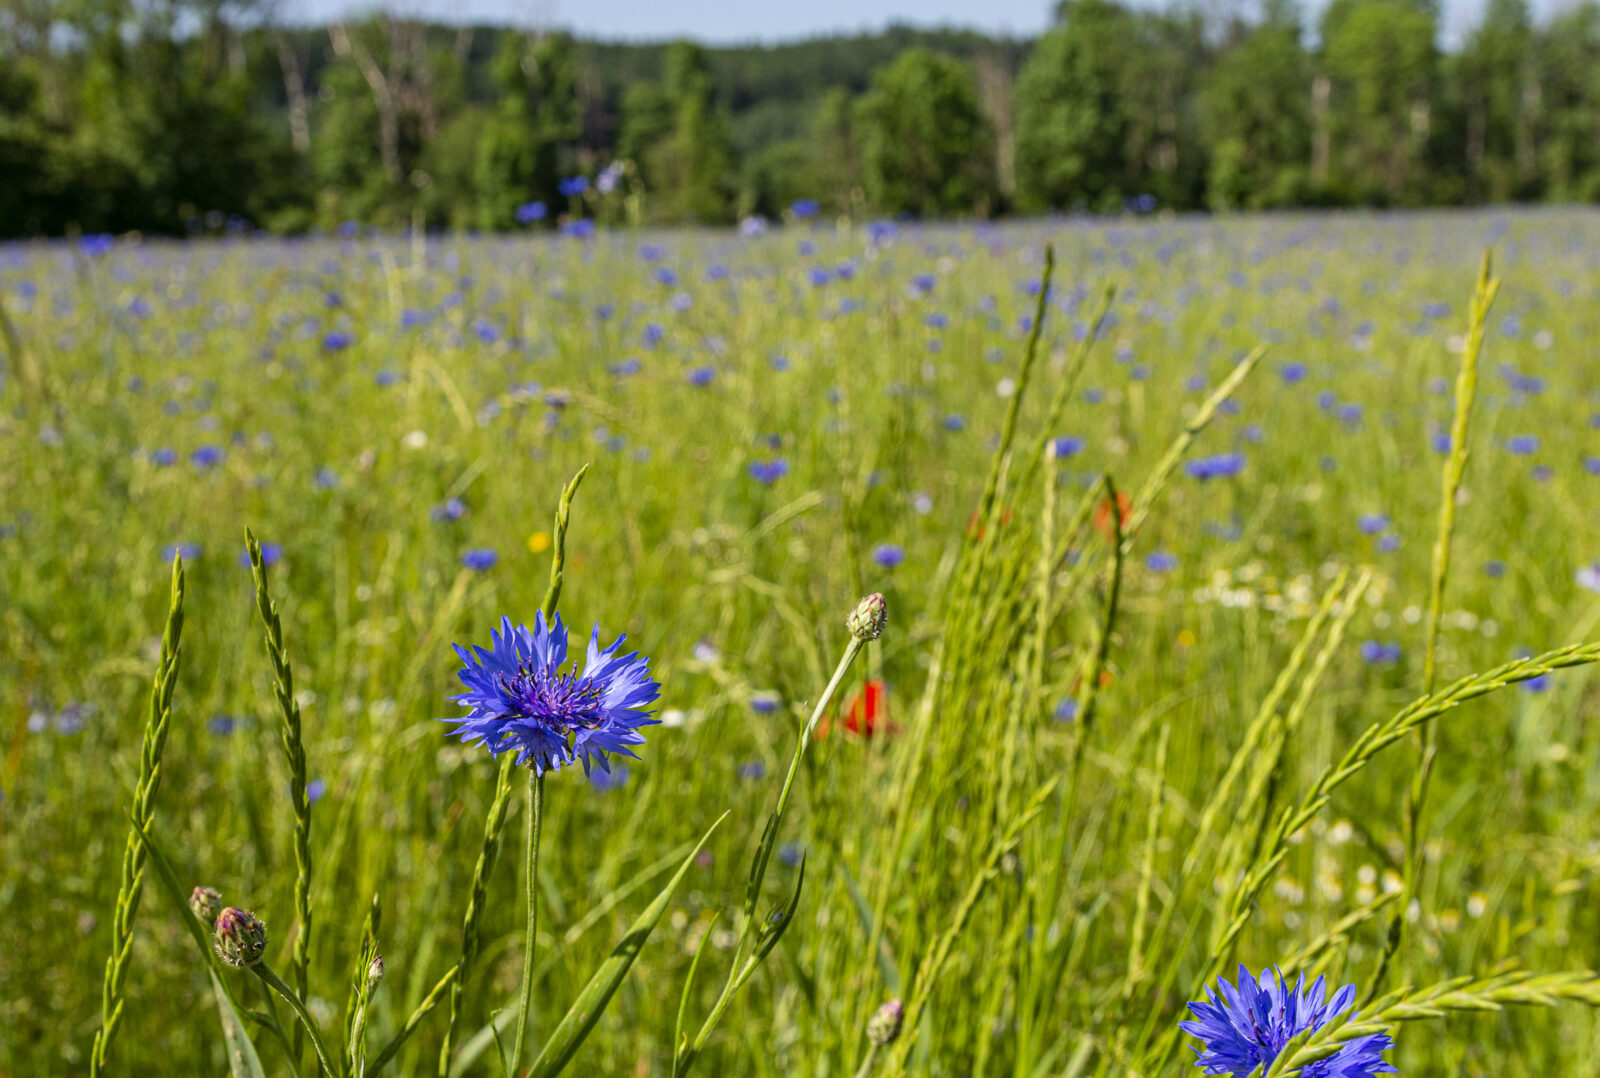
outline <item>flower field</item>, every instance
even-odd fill
[[[1599,1073],[1600,779],[1600,219],[1594,211],[1536,211],[847,226],[497,237],[347,233],[315,239],[82,240],[0,248],[0,1074],[433,1074],[1094,1076],[1197,1073],[1290,1075],[1577,1075]],[[1223,1044],[1235,1003],[1274,1044]]]

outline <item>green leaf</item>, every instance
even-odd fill
[[[231,1000],[226,987],[214,968],[210,968],[207,973],[211,981],[227,1046],[228,1061],[233,1078],[265,1078],[264,1071],[256,1050]]]
[[[601,964],[549,1038],[529,1071],[529,1078],[550,1078],[565,1067],[599,1019],[613,994],[620,985],[645,942],[664,913],[672,895],[705,843],[728,814],[723,813],[684,860],[665,887],[633,923],[607,959]]]

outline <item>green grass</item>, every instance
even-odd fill
[[[886,594],[889,631],[862,650],[802,762],[777,840],[805,850],[805,886],[789,930],[704,1039],[697,1075],[853,1075],[867,1052],[865,1021],[887,997],[904,997],[910,1023],[870,1073],[1036,1076],[1193,1072],[1172,1028],[1209,969],[1292,961],[1372,991],[1398,1023],[1442,998],[1447,1020],[1400,1026],[1393,1059],[1405,1075],[1578,1075],[1600,1070],[1600,1020],[1582,1005],[1492,1013],[1484,1005],[1594,999],[1590,981],[1506,981],[1501,962],[1550,973],[1600,967],[1600,789],[1595,672],[1584,664],[1447,709],[1421,706],[1443,466],[1431,434],[1447,430],[1478,258],[1491,243],[1502,288],[1488,319],[1437,642],[1438,690],[1518,657],[1600,638],[1600,597],[1574,577],[1600,555],[1599,480],[1583,463],[1600,455],[1600,217],[1576,211],[909,228],[875,252],[862,232],[618,235],[593,242],[467,238],[124,245],[95,261],[64,245],[0,248],[0,780],[0,1075],[88,1070],[169,592],[167,545],[188,542],[181,655],[150,828],[183,887],[206,883],[267,921],[269,964],[295,982],[297,908],[311,909],[306,1008],[336,1051],[375,893],[386,973],[364,1017],[374,1055],[455,964],[497,767],[447,737],[458,642],[485,642],[502,614],[530,621],[549,584],[551,515],[569,478],[591,465],[573,505],[559,608],[584,636],[593,622],[653,657],[665,709],[623,788],[602,792],[571,772],[546,781],[529,1041],[535,1056],[590,975],[725,811],[568,1073],[669,1075],[683,984],[703,942],[684,1025],[698,1031],[731,973],[750,864],[803,725],[847,643],[844,619],[862,593]],[[145,879],[107,1074],[225,1073],[220,998],[162,884]],[[469,1074],[500,1074],[485,1026],[496,1011],[509,1044],[523,963],[520,775],[466,980],[455,1044],[477,1049]],[[1260,344],[1268,349],[1183,455],[1245,454],[1237,478],[1150,477],[1231,370]],[[246,526],[283,556],[267,570],[295,695],[280,706],[242,538]],[[1413,719],[1436,715],[1413,902],[1383,899],[1406,880]],[[302,896],[283,716],[297,702],[310,797],[309,891]],[[892,726],[866,741],[843,730],[846,706],[868,677],[886,681]],[[389,1073],[434,1074],[449,1005],[422,1016]],[[1025,380],[1026,331],[1047,240],[1055,245],[1056,290]],[[280,1037],[246,1020],[267,1074],[287,1074],[293,1015],[279,1004]],[[754,916],[789,901],[798,868],[774,857]],[[1134,500],[1122,557],[1103,501],[1106,478]],[[269,1005],[257,979],[222,973],[243,1012]],[[1092,351],[1078,344],[1111,284],[1112,311]],[[681,283],[661,285],[639,244],[659,244]],[[855,275],[814,287],[808,271],[849,259]],[[767,487],[746,467],[781,455],[790,470]],[[1399,662],[1364,663],[1365,641],[1400,645]],[[1380,986],[1375,981],[1396,912],[1407,916]],[[1067,459],[1040,454],[1050,437],[1085,439]],[[500,554],[485,573],[461,565],[477,546]],[[226,449],[215,468],[189,462],[203,444]],[[456,522],[430,518],[452,496],[468,507]],[[893,570],[873,560],[885,542],[906,551]],[[1545,386],[1514,392],[1509,370]]]

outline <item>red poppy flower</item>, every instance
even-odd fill
[[[1114,540],[1115,536],[1111,524],[1111,499],[1108,497],[1101,500],[1093,515],[1093,527],[1105,536],[1108,541]],[[1116,494],[1116,504],[1118,527],[1124,534],[1132,518],[1132,499],[1124,492],[1119,490]]]
[[[847,731],[870,740],[881,727],[886,733],[893,734],[898,732],[898,728],[889,719],[887,689],[883,681],[870,678],[852,698],[848,706],[844,725]]]

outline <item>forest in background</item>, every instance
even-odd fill
[[[1600,200],[1600,2],[1586,0],[1540,23],[1523,0],[1493,0],[1457,50],[1439,48],[1439,10],[1430,0],[1335,0],[1313,21],[1290,0],[1224,13],[1190,4],[1138,10],[1107,0],[1065,0],[1046,34],[1032,41],[909,27],[774,46],[705,47],[691,43],[622,44],[496,27],[435,25],[384,15],[314,28],[278,25],[251,0],[0,0],[0,236],[139,230],[173,233],[249,228],[288,232],[362,226],[496,229],[601,223],[724,224],[755,215],[987,217],[1010,213],[1431,205]]]

